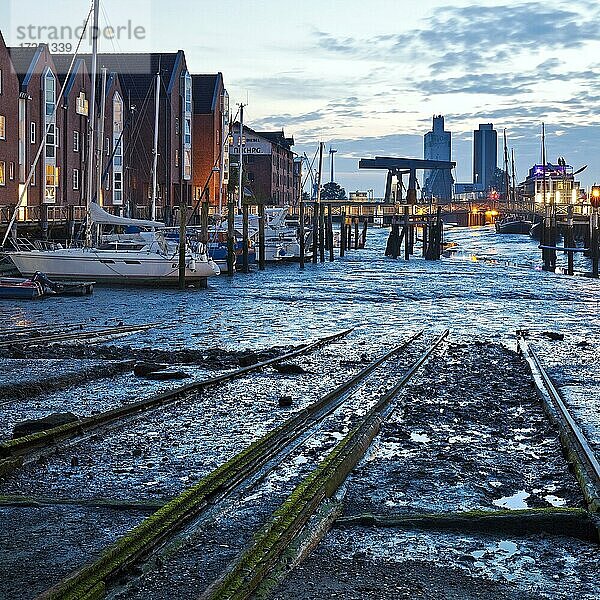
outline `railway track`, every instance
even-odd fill
[[[423,332],[418,332],[371,363],[313,404],[297,413],[281,425],[268,433],[168,503],[122,538],[106,549],[96,562],[86,566],[40,596],[44,600],[88,599],[101,597],[112,582],[122,573],[156,549],[236,489],[266,476],[263,469],[272,470],[295,448],[303,435],[309,435],[325,418],[340,408],[377,368],[411,344]],[[307,521],[324,498],[332,495],[348,473],[365,452],[383,420],[391,409],[393,400],[449,334],[445,330],[410,366],[393,386],[380,396],[366,414],[356,420],[349,434],[340,441],[322,464],[301,483],[275,515],[274,522],[261,531],[260,541],[244,555],[240,563],[222,583],[229,589],[234,579],[239,587],[239,570],[246,572],[249,561],[256,565],[256,576],[240,578],[257,583],[280,556],[290,540]],[[265,545],[276,537],[278,542],[267,550]],[[255,557],[266,552],[264,561],[254,561]],[[279,528],[283,522],[287,526],[283,529]]]
[[[518,344],[519,350],[527,361],[534,379],[537,391],[550,418],[558,425],[562,442],[569,459],[573,465],[584,495],[588,508],[592,512],[600,512],[600,462],[585,435],[572,415],[557,389],[543,367],[537,354],[530,346],[523,335],[518,334]]]
[[[53,333],[51,328],[49,331],[42,330],[39,335],[33,335],[33,331],[28,332],[28,334],[18,333],[14,335],[0,338],[0,350],[11,347],[16,347],[22,349],[68,341],[79,341],[89,343],[99,342],[110,338],[114,338],[150,330],[162,326],[158,323],[152,323],[143,325],[121,325],[113,327],[104,328],[82,329],[65,333]]]
[[[57,443],[75,437],[79,437],[129,417],[132,417],[185,398],[194,393],[240,377],[278,363],[307,354],[322,346],[347,336],[353,329],[350,329],[318,339],[295,350],[273,358],[220,375],[178,387],[174,389],[85,418],[41,432],[5,441],[0,444],[0,476],[15,470],[28,461],[35,459],[49,449],[54,449]]]

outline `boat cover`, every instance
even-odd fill
[[[135,219],[116,216],[111,214],[106,211],[96,203],[91,203],[91,218],[94,223],[104,225],[130,226],[134,226],[150,228],[165,228],[165,223],[154,221],[149,220]]]

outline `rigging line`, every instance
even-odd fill
[[[1,246],[3,248],[17,217],[19,210],[34,174],[43,150],[45,149],[47,135],[54,124],[55,131],[55,139],[56,137],[56,123],[48,123],[46,128],[27,178],[23,185],[23,189],[20,194],[11,218],[8,224]],[[83,26],[81,35],[72,58],[62,87],[58,96],[55,100],[52,112],[49,117],[56,117],[56,112],[59,103],[62,99],[76,59],[87,29],[93,10],[93,5],[92,5]],[[44,172],[44,182],[46,175]]]
[[[309,165],[309,169],[302,184],[301,189],[304,189],[304,185],[305,186],[309,176],[311,177],[311,182],[312,180],[312,170],[317,156],[318,150],[317,150],[314,155],[313,160]],[[308,164],[308,158],[305,153],[305,159]],[[312,189],[311,191],[311,197],[312,195]]]

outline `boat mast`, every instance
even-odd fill
[[[512,179],[512,193],[513,205],[516,205],[517,194],[516,191],[517,186],[516,182],[515,165],[514,148],[511,148],[511,157]]]
[[[94,188],[93,184],[94,160],[94,137],[96,113],[96,88],[98,40],[99,0],[93,0],[93,23],[91,35],[92,39],[91,91],[90,96],[90,107],[88,119],[88,152],[86,196],[86,219],[85,242],[86,247],[91,247],[91,231],[92,227],[91,210],[91,205],[93,201],[93,194]]]
[[[505,201],[507,208],[510,208],[510,186],[509,171],[508,152],[507,145],[506,128],[503,132],[504,146],[504,163],[505,185]]]
[[[238,183],[238,212],[241,212],[242,208],[243,200],[243,138],[244,104],[240,102],[240,113],[239,136],[238,144],[239,150]]]
[[[107,69],[103,67],[102,72],[101,103],[100,118],[98,129],[99,129],[97,145],[97,152],[98,158],[96,168],[96,203],[101,204],[102,185],[103,163],[102,159],[103,155],[104,123],[105,118],[106,98],[107,74]]]
[[[542,123],[542,146],[541,150],[542,160],[542,197],[543,205],[546,206],[546,161],[545,138],[545,125],[546,124]]]
[[[152,187],[151,214],[151,220],[156,221],[157,180],[158,143],[159,125],[159,110],[160,88],[160,69],[156,75],[155,98],[154,132],[153,151]]]

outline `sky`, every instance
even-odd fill
[[[295,151],[313,160],[320,140],[335,148],[335,179],[348,191],[374,189],[376,197],[383,195],[386,172],[358,171],[358,159],[376,156],[423,157],[423,135],[430,129],[433,114],[445,115],[446,129],[452,131],[452,159],[456,161],[455,181],[472,181],[472,133],[479,123],[493,123],[500,137],[506,128],[509,148],[514,148],[518,179],[524,178],[530,166],[540,159],[540,123],[545,122],[548,160],[563,156],[573,167],[589,166],[579,177],[586,187],[600,179],[600,2],[593,0],[556,1],[462,0],[221,0],[217,3],[200,0],[104,0],[101,4],[101,26],[122,27],[118,39],[101,39],[100,51],[185,51],[191,73],[222,72],[233,105],[246,102],[245,123],[257,130],[282,129],[295,139]],[[40,41],[76,44],[66,28],[56,39],[49,39],[51,26],[74,28],[85,20],[90,4],[85,0],[61,0],[60,4],[37,0],[0,0],[0,29],[10,45]],[[324,176],[330,177],[328,154],[324,164]]]

